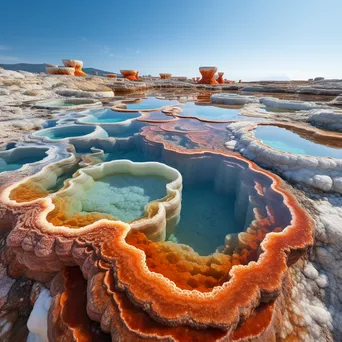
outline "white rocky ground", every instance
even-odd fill
[[[302,260],[291,268],[290,277],[293,281],[293,287],[291,291],[291,299],[287,305],[288,311],[284,312],[286,322],[282,334],[283,339],[296,333],[294,340],[305,341],[342,341],[342,198],[340,194],[324,192],[328,190],[337,190],[322,186],[319,191],[298,185],[298,198],[311,214],[315,224],[315,244],[307,260]],[[138,82],[115,81],[100,77],[79,78],[66,76],[52,76],[31,74],[26,72],[14,72],[0,69],[0,144],[4,146],[5,142],[22,140],[25,134],[41,127],[42,121],[53,116],[53,111],[33,109],[31,107],[36,101],[67,96],[100,98],[109,101],[119,98],[113,96],[113,89],[116,96],[123,91],[129,92],[151,88],[195,88],[195,84],[173,81],[154,81]],[[319,81],[306,84],[292,84],[226,85],[220,89],[241,89],[246,92],[258,90],[264,92],[277,90],[284,92],[307,92],[317,94],[332,94],[337,96],[342,94],[342,81]],[[272,119],[279,118],[286,121],[306,121],[332,129],[342,129],[341,113],[337,110],[326,108],[320,106],[297,104],[302,111],[297,113],[282,113],[272,117]],[[36,298],[41,290],[40,284],[29,284],[32,305],[35,301],[35,310],[29,322],[29,329],[43,339],[46,338],[45,332],[33,320],[40,315],[44,319],[49,298],[44,289],[37,301]],[[254,97],[223,96],[219,93],[216,98],[217,103],[235,104],[248,103],[244,109],[254,115],[262,104],[272,105],[275,101],[279,107],[280,102],[270,99],[262,101]],[[18,314],[18,305],[12,308],[4,302],[0,302],[0,340],[11,341],[9,333],[14,324],[13,320]],[[0,286],[1,298],[6,298],[9,302],[14,288],[24,285],[6,276],[6,271],[0,267]],[[226,145],[231,148],[236,148],[237,137]],[[341,97],[337,97],[334,103],[341,103]],[[269,116],[263,112],[261,116]],[[283,174],[278,169],[274,171]],[[210,89],[204,86],[199,88]],[[39,288],[36,292],[33,288]]]

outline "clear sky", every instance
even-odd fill
[[[225,78],[249,80],[286,75],[293,79],[305,79],[318,76],[330,78],[342,78],[342,0],[123,0],[76,0],[72,1],[30,0],[6,0],[1,3],[0,26],[0,63],[47,63],[60,64],[62,58],[79,59],[83,60],[85,66],[116,72],[122,69],[138,69],[141,75],[146,74],[156,75],[160,72],[170,72],[174,75],[199,76],[198,67],[202,65],[217,65],[220,71],[225,71]]]

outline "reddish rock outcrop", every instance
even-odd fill
[[[123,77],[132,81],[137,80],[139,79],[138,72],[139,71],[133,70],[120,70],[120,72],[123,76]]]
[[[106,74],[105,76],[108,78],[117,78],[117,75],[115,74]]]
[[[161,73],[159,74],[161,79],[171,79],[172,74],[166,73]]]
[[[224,84],[224,80],[223,77],[224,73],[222,72],[218,72],[218,76],[217,81],[219,84]]]
[[[82,71],[83,66],[83,62],[79,60],[70,60],[64,59],[66,60],[62,60],[63,64],[67,67],[71,67],[75,69],[74,75],[77,76],[84,76],[88,75],[86,73]]]
[[[197,82],[199,83],[197,84],[210,84],[212,85],[219,84],[214,77],[217,70],[217,67],[209,66],[211,67],[200,67],[199,70],[202,76],[201,80]]]

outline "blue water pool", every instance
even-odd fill
[[[213,189],[213,183],[201,183],[193,185],[184,185],[182,195],[182,205],[180,221],[177,227],[175,234],[178,243],[183,243],[193,247],[196,251],[202,255],[208,255],[214,252],[217,247],[223,244],[225,237],[228,233],[239,233],[242,229],[241,225],[236,221],[234,211],[234,206],[236,198],[234,194],[230,196],[219,194]]]
[[[261,140],[264,144],[274,148],[281,151],[286,152],[302,155],[309,155],[314,156],[325,157],[342,158],[342,149],[338,148],[331,147],[319,144],[304,138],[297,134],[287,129],[275,126],[258,126],[254,131],[255,137]]]
[[[48,128],[55,127],[57,124],[58,119],[52,119],[45,121],[42,125],[43,128]]]
[[[20,169],[23,165],[28,164],[34,163],[42,160],[47,157],[47,153],[48,149],[42,148],[19,148],[14,150],[9,154],[3,154],[0,158],[0,172],[11,171]]]
[[[219,187],[215,188],[214,179],[206,181],[192,182],[195,175],[184,172],[187,168],[183,170],[177,159],[169,158],[162,153],[158,154],[156,153],[150,154],[149,150],[141,151],[137,146],[125,149],[115,146],[105,151],[105,161],[128,159],[135,162],[155,161],[162,162],[170,166],[178,169],[182,174],[183,178],[182,205],[180,221],[175,231],[171,232],[170,239],[179,243],[183,243],[187,244],[196,250],[200,255],[207,255],[213,253],[217,247],[223,245],[226,234],[234,234],[243,231],[246,223],[249,224],[253,217],[245,213],[243,216],[246,220],[244,223],[238,222],[234,211],[238,193],[234,192],[223,193]],[[93,188],[94,195],[102,192],[102,189]],[[103,199],[103,203],[108,202],[108,199]],[[108,198],[112,195],[105,193]],[[240,210],[245,210],[244,205]],[[98,211],[104,210],[99,207]],[[136,212],[142,213],[141,209]],[[109,210],[106,206],[106,213]],[[114,216],[115,212],[111,212]],[[198,172],[201,173],[199,168]]]
[[[141,116],[141,114],[137,113],[128,113],[115,111],[109,108],[105,108],[107,109],[99,109],[89,110],[89,116],[82,118],[79,120],[80,122],[91,123],[116,123],[121,122]]]
[[[145,110],[161,108],[161,107],[179,104],[180,103],[176,100],[158,99],[154,97],[148,97],[142,99],[137,102],[133,103],[125,103],[127,107],[127,109],[132,110]]]
[[[95,130],[95,126],[81,125],[72,125],[68,126],[59,126],[47,129],[42,130],[35,133],[38,136],[43,136],[53,140],[66,139],[64,138],[78,137],[90,134],[91,133]]]
[[[197,105],[193,102],[189,102],[182,105],[183,111],[179,115],[183,117],[196,117],[200,119],[218,121],[243,120],[257,121],[257,118],[247,117],[239,114],[239,109],[243,107],[232,106],[231,108],[225,108],[208,105]]]

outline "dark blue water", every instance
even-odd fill
[[[193,185],[184,185],[182,193],[182,205],[180,222],[176,230],[175,235],[178,243],[183,243],[190,246],[201,255],[208,255],[214,252],[218,246],[223,245],[225,237],[228,233],[239,233],[243,228],[235,219],[234,214],[235,194],[231,196],[222,195],[215,192],[213,188],[213,183],[200,183]]]

